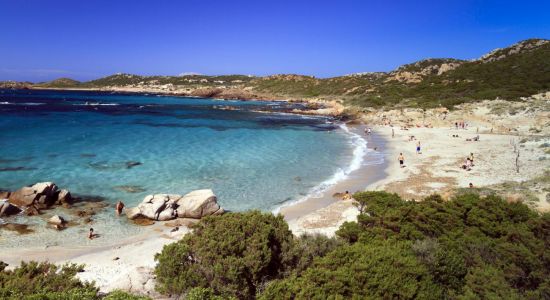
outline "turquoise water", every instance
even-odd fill
[[[76,194],[102,197],[111,202],[122,200],[129,206],[137,205],[147,194],[162,193],[184,194],[196,189],[211,188],[218,195],[220,204],[226,209],[236,211],[251,209],[272,210],[288,201],[295,201],[310,193],[318,192],[324,183],[333,183],[358,157],[358,147],[364,147],[353,135],[343,130],[328,117],[308,117],[284,113],[298,105],[280,102],[224,101],[206,99],[92,92],[56,91],[0,90],[0,188],[12,190],[40,181],[52,181]],[[268,109],[274,113],[257,112]],[[133,193],[127,191],[130,185]]]

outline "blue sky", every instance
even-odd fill
[[[243,74],[264,75],[280,73],[294,73],[327,77],[367,71],[389,71],[402,64],[431,57],[475,58],[497,47],[504,47],[527,38],[550,38],[550,1],[480,1],[473,0],[451,1],[351,1],[345,0],[323,1],[210,1],[206,0],[170,1],[110,1],[0,0],[0,80],[18,80],[41,81],[64,77],[87,80],[119,72],[147,75],[176,75],[187,71],[211,75],[218,74]]]

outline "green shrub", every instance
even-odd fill
[[[108,295],[103,298],[103,300],[150,300],[151,298],[144,296],[138,296],[130,294],[124,291],[118,290],[117,290],[110,292]]]
[[[406,242],[379,241],[368,245],[359,243],[349,246],[341,247],[319,260],[301,276],[293,276],[289,278],[275,281],[268,286],[259,299],[416,299],[438,299],[442,295],[441,290],[433,280],[426,267],[419,262]]]
[[[5,264],[1,263],[0,274],[0,299],[65,299],[69,300],[76,299],[97,299],[97,294],[98,290],[93,283],[82,282],[74,276],[82,269],[82,266],[71,264],[67,264],[60,267],[50,263],[27,262],[23,262],[13,270],[5,270]]]
[[[188,235],[178,242],[165,246],[162,252],[154,257],[158,262],[155,272],[157,276],[158,290],[165,293],[183,294],[194,287],[211,288],[216,294],[231,295],[242,299],[253,298],[257,291],[266,281],[277,278],[285,269],[285,255],[292,246],[292,235],[283,217],[256,211],[242,213],[232,213],[204,218],[194,227],[193,234]]]

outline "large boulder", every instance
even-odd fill
[[[0,200],[0,217],[13,215],[17,214],[21,212],[21,211],[22,210],[5,200]]]
[[[15,205],[19,207],[26,207],[35,204],[40,208],[45,208],[50,206],[56,202],[59,191],[58,187],[54,183],[50,182],[40,182],[42,183],[37,183],[29,187],[24,187],[10,194],[8,199],[10,203]]]
[[[177,216],[180,218],[190,218],[199,219],[209,215],[222,213],[223,209],[219,206],[217,202],[217,198],[213,191],[209,189],[203,189],[190,192],[177,201]]]
[[[184,196],[172,194],[158,194],[146,196],[142,202],[137,207],[127,209],[126,214],[128,218],[133,220],[141,217],[145,217],[152,220],[165,221],[172,220],[176,218],[190,218],[199,219],[205,216],[223,213],[223,209],[217,204],[217,198],[211,190],[196,190]]]

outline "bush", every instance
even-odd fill
[[[359,243],[349,246],[341,247],[319,260],[301,276],[293,276],[287,279],[278,280],[268,285],[260,299],[399,299],[425,299],[429,298],[434,299],[440,298],[441,290],[433,280],[426,267],[418,261],[406,242],[380,241],[369,245]]]
[[[274,216],[269,213],[263,213],[256,211],[242,213],[230,213],[219,216],[213,216],[202,219],[194,228],[193,233],[188,235],[178,242],[165,246],[162,252],[154,257],[158,262],[155,272],[157,276],[158,290],[164,293],[183,294],[195,287],[211,288],[215,294],[231,295],[243,299],[253,298],[257,291],[266,281],[277,278],[284,271],[286,263],[284,254],[288,252],[292,246],[292,234],[282,216]]]
[[[82,269],[82,266],[71,264],[67,264],[60,267],[50,263],[26,262],[22,262],[22,264],[13,270],[5,270],[6,264],[1,263],[0,272],[0,299],[65,299],[69,300],[76,299],[97,299],[97,294],[98,290],[93,283],[83,283],[75,277],[78,271]]]
[[[150,300],[151,298],[144,296],[138,296],[130,294],[124,291],[119,290],[115,290],[115,291],[110,292],[107,296],[102,299],[105,300]]]

